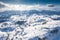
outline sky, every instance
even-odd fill
[[[13,4],[60,4],[60,0],[0,0],[2,2]]]
[[[13,10],[18,10],[22,11],[29,10],[40,10],[38,11],[45,10],[58,11],[60,11],[60,0],[0,0],[0,12],[8,11]],[[50,4],[55,5],[50,7],[51,6],[47,5]],[[58,3],[58,7],[57,5]]]

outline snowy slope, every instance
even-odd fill
[[[49,40],[55,40],[55,38],[58,38],[56,40],[59,40],[60,36],[59,38],[60,28],[60,20],[53,20],[56,19],[59,17],[60,17],[59,15],[51,15],[53,16],[46,15],[42,15],[32,14],[34,15],[26,16],[28,15],[24,15],[18,16],[20,15],[14,15],[9,18],[9,20],[4,22],[0,23],[0,37],[1,39],[0,40],[30,40],[28,39],[32,40],[32,38],[37,37],[39,37],[36,39],[40,38],[42,40],[44,39]]]

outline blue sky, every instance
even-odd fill
[[[19,4],[60,4],[60,0],[0,0],[1,1],[7,3]]]
[[[58,11],[60,11],[60,1],[58,0],[0,0],[0,12],[12,10],[18,10],[22,11],[29,10],[40,10],[38,11],[45,10]],[[49,4],[55,5],[53,7],[49,7],[48,3]],[[47,5],[42,5],[45,4]],[[16,4],[17,4],[17,5],[16,6]],[[26,5],[23,5],[24,4]],[[27,6],[27,4],[28,4],[28,5]],[[33,5],[34,4],[36,5]],[[57,4],[59,5],[56,5]],[[3,9],[2,10],[2,8],[3,8]]]

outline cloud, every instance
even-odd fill
[[[54,7],[54,5],[53,4],[49,4],[46,6],[50,7]]]
[[[0,4],[0,8],[6,7],[5,6]]]
[[[38,11],[43,10],[48,10],[55,11],[59,11],[60,6],[59,8],[58,5],[56,8],[55,6],[51,5],[46,6],[48,5],[44,5],[44,6],[38,4],[34,5],[28,5],[16,4],[9,4],[1,2],[0,3],[0,4],[5,6],[6,7],[0,8],[0,12],[8,11],[13,10],[25,11],[26,10],[40,10]],[[49,7],[49,6],[54,6],[53,7]]]

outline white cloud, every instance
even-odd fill
[[[57,11],[58,10],[59,12],[60,7],[56,6],[58,7],[53,6],[55,7],[48,7],[47,5],[43,6],[38,4],[34,5],[28,5],[16,4],[9,4],[1,2],[0,3],[0,4],[6,6],[4,8],[0,8],[0,12],[12,10],[17,10],[22,11],[35,9],[36,10],[48,10]]]

